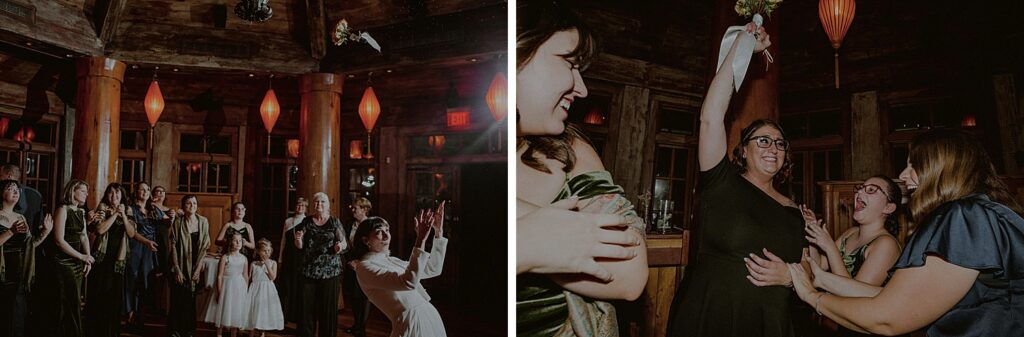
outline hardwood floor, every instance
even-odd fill
[[[500,319],[495,315],[478,311],[462,310],[436,299],[435,305],[444,321],[445,327],[449,337],[474,337],[507,336],[506,319],[504,312],[505,305],[502,303],[494,305],[501,311]],[[391,331],[390,323],[382,313],[372,307],[367,325],[366,332],[366,337],[388,337]],[[127,333],[122,325],[122,337],[147,336],[166,336],[166,317],[157,315],[147,315],[144,330],[139,333]],[[342,331],[353,323],[352,312],[346,309],[339,312],[338,325],[339,329],[336,336],[340,337],[351,336]],[[196,337],[209,337],[216,336],[216,328],[210,323],[199,323]],[[289,323],[284,331],[270,331],[265,334],[266,337],[291,336],[296,336],[295,325]],[[249,332],[240,332],[237,336],[249,336]],[[223,336],[231,336],[226,332]]]

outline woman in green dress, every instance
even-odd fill
[[[91,255],[86,227],[87,219],[96,218],[96,212],[86,212],[84,208],[88,195],[88,184],[81,180],[75,178],[65,186],[62,196],[62,205],[55,210],[52,240],[44,245],[45,258],[39,262],[46,270],[50,277],[41,277],[35,289],[45,289],[38,300],[45,301],[50,305],[41,306],[46,312],[40,313],[40,317],[48,317],[45,323],[35,327],[33,333],[38,336],[80,337],[84,334],[81,316],[81,291],[83,279],[89,272],[95,260]]]
[[[100,215],[98,220],[91,222],[88,227],[95,236],[93,243],[93,249],[95,260],[92,271],[88,277],[87,295],[85,312],[87,317],[86,330],[88,337],[115,337],[120,335],[120,321],[124,296],[124,286],[126,279],[125,271],[130,250],[129,239],[133,239],[155,251],[156,243],[137,232],[134,222],[129,219],[127,213],[128,206],[124,204],[125,189],[119,183],[112,183],[107,186],[97,211]]]
[[[168,235],[168,246],[170,250],[170,292],[171,300],[168,321],[168,337],[187,337],[194,336],[196,331],[196,295],[201,289],[199,279],[204,267],[202,261],[211,243],[209,232],[209,223],[206,217],[197,214],[198,201],[196,196],[189,194],[182,197],[182,215],[175,217]]]
[[[21,337],[25,335],[25,321],[28,308],[26,298],[35,275],[35,248],[45,240],[52,228],[53,224],[52,217],[48,216],[44,219],[42,230],[35,236],[30,229],[24,216],[15,212],[14,207],[19,202],[21,188],[19,183],[14,180],[0,181],[0,193],[2,193],[2,207],[0,207],[0,335],[8,336]]]
[[[615,307],[608,300],[634,300],[643,292],[647,277],[646,247],[643,241],[645,226],[622,195],[622,188],[614,184],[596,152],[580,133],[563,122],[573,101],[587,96],[588,92],[579,71],[591,60],[595,49],[594,38],[588,27],[571,12],[548,2],[520,1],[517,23],[517,159],[517,333],[521,336],[619,336]],[[565,208],[577,207],[583,212],[613,214],[615,218],[599,227],[588,227],[584,218],[560,215],[578,222],[562,222],[549,217],[539,227],[524,218],[553,211],[552,203]],[[583,255],[578,259],[564,258]]]

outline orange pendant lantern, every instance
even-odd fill
[[[835,51],[834,55],[835,63],[835,88],[839,89],[839,68],[838,51],[843,41],[855,14],[856,5],[854,0],[819,0],[819,17],[826,32]]]
[[[381,107],[376,95],[372,87],[368,86],[365,90],[359,105],[359,116],[363,123],[367,131],[367,153],[362,156],[368,159],[373,158],[372,149],[370,142],[371,134],[381,112]]]
[[[165,103],[160,90],[157,80],[156,81],[155,75],[149,87],[144,100],[144,105],[150,127],[154,127],[163,111],[165,106]]]
[[[275,93],[271,87],[266,93],[260,108],[260,114],[266,130],[269,135],[272,131],[280,114],[280,106]]]
[[[434,151],[437,156],[443,148],[447,138],[443,135],[435,135],[433,136],[428,136],[428,144]]]
[[[496,121],[501,121],[507,115],[507,82],[504,76],[501,72],[497,72],[492,82],[486,96],[486,101],[491,112]]]

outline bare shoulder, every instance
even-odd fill
[[[572,143],[572,148],[576,158],[575,166],[570,174],[574,176],[582,173],[606,170],[599,155],[590,143],[580,138],[575,138]]]
[[[880,252],[885,253],[891,255],[898,255],[900,252],[900,248],[896,238],[892,236],[887,234],[883,234],[872,242],[870,246],[866,249],[865,254],[866,256],[870,256],[872,252]]]

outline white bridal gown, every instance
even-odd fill
[[[356,268],[358,282],[370,301],[387,316],[392,323],[392,331],[389,337],[445,337],[446,333],[440,316],[436,309],[429,303],[430,298],[419,280],[437,276],[441,274],[446,247],[448,242],[446,238],[438,238],[434,240],[431,254],[415,247],[408,262],[384,253],[368,253]]]

